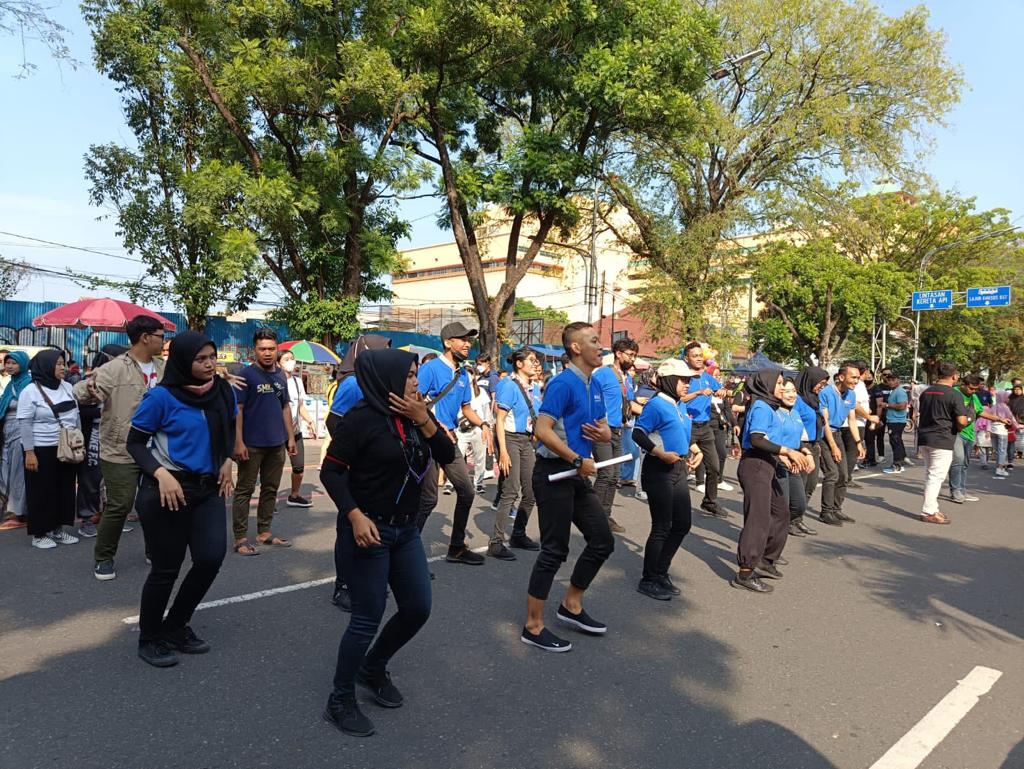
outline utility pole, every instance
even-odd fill
[[[603,310],[604,306],[605,284],[605,274],[603,270],[601,276],[598,322],[599,340],[603,331],[603,324],[604,314]]]

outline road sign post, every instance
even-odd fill
[[[992,287],[985,287],[969,288],[966,293],[966,307],[970,308],[985,307],[996,307],[1009,306],[1011,303],[1011,286],[994,286]]]

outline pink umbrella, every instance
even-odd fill
[[[140,306],[124,301],[105,298],[101,299],[87,299],[61,306],[33,319],[33,327],[38,328],[43,327],[90,328],[95,331],[124,331],[128,321],[140,315],[147,315],[159,321],[167,331],[176,332],[176,325],[159,314]]]

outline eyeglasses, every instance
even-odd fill
[[[164,333],[155,334],[157,333],[149,333],[148,336],[154,337],[162,340],[166,337]]]

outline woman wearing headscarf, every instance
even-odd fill
[[[824,436],[824,419],[820,412],[819,394],[828,384],[831,375],[824,369],[819,367],[810,367],[800,372],[796,380],[797,397],[793,409],[799,416],[803,425],[800,448],[809,450],[813,465],[812,469],[799,473],[803,481],[803,507],[799,511],[794,509],[793,498],[790,498],[790,517],[789,535],[794,536],[816,535],[818,531],[806,525],[803,514],[818,484],[821,442]]]
[[[1012,389],[1009,397],[1007,403],[1014,418],[1018,424],[1024,426],[1024,388],[1020,385],[1015,385]],[[1024,430],[1017,428],[1015,438],[1015,444],[1010,447],[1009,467],[1013,468],[1013,460],[1021,456],[1024,446]]]
[[[780,422],[779,443],[788,448],[800,451],[804,454],[805,466],[801,471],[791,471],[780,462],[776,467],[776,476],[785,495],[789,514],[789,532],[794,530],[794,520],[801,520],[807,506],[806,489],[806,476],[810,471],[807,462],[813,466],[813,456],[810,448],[804,445],[804,440],[808,435],[801,415],[796,406],[798,399],[797,387],[794,380],[785,377],[779,404],[776,414]],[[766,556],[765,561],[768,567],[787,564],[780,554],[773,559]],[[762,576],[773,577],[772,569],[767,567]],[[797,536],[804,536],[803,532],[798,530]]]
[[[369,689],[378,705],[390,708],[401,707],[404,698],[392,682],[387,667],[392,657],[414,637],[429,617],[431,606],[430,577],[417,523],[422,484],[433,461],[441,465],[454,461],[456,450],[419,395],[416,356],[404,350],[366,350],[355,360],[355,373],[363,398],[346,412],[339,430],[334,433],[320,478],[341,516],[339,543],[352,604],[352,616],[339,646],[333,689],[322,717],[341,731],[357,737],[374,734],[374,725],[359,709],[354,692],[357,683]],[[383,628],[370,649],[384,613],[388,584],[399,608]]]
[[[209,652],[210,645],[196,636],[188,624],[195,609],[213,583],[227,550],[226,501],[233,491],[232,465],[237,407],[232,387],[216,374],[217,356],[215,344],[203,334],[187,330],[172,339],[162,380],[145,393],[133,416],[126,449],[143,473],[136,503],[152,568],[142,589],[139,625],[138,656],[155,667],[168,667],[178,663],[176,652],[198,654]],[[192,563],[165,618],[164,613],[188,549]]]
[[[781,463],[788,471],[801,472],[809,467],[804,452],[782,445],[782,422],[776,412],[781,405],[783,386],[782,372],[775,368],[762,368],[748,378],[745,389],[748,399],[741,445],[744,451],[739,464],[738,475],[744,495],[743,507],[744,525],[739,538],[738,551],[739,571],[731,585],[760,593],[771,592],[773,588],[762,581],[760,577],[782,578],[774,563],[784,548],[788,532],[789,512],[786,496],[776,476],[776,466]]]
[[[0,530],[22,528],[26,525],[27,514],[23,448],[21,442],[21,429],[16,413],[20,394],[31,382],[28,356],[23,350],[6,353],[4,369],[9,380],[0,397],[0,422],[2,426],[2,453],[0,457],[0,519],[10,512],[10,516],[0,523]]]
[[[660,365],[657,372],[657,394],[645,404],[632,432],[632,439],[648,456],[642,467],[642,487],[646,493],[651,517],[651,531],[645,545],[642,577],[637,591],[653,599],[666,601],[681,593],[669,577],[668,571],[672,561],[692,523],[691,503],[687,481],[687,471],[696,469],[702,461],[702,452],[692,440],[692,420],[680,400],[688,391],[691,378],[701,374],[682,360],[670,359]]]
[[[48,348],[35,355],[28,366],[32,382],[22,390],[18,400],[17,412],[24,455],[28,534],[32,537],[32,547],[49,549],[61,544],[76,544],[79,540],[64,530],[64,526],[72,526],[75,520],[75,489],[76,465],[58,460],[58,446],[61,428],[80,428],[79,412],[71,386],[63,381],[66,371],[64,352]]]

